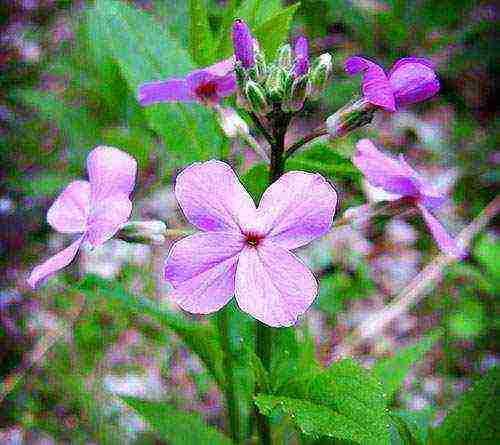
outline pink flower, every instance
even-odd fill
[[[139,86],[138,97],[139,103],[144,106],[164,102],[200,102],[209,105],[213,105],[219,103],[221,99],[230,95],[236,91],[236,79],[233,71],[234,65],[233,58],[229,58],[208,67],[191,72],[184,78],[173,78],[162,81],[158,81],[145,83]]]
[[[172,299],[188,312],[203,314],[215,312],[227,304],[234,294],[240,308],[265,324],[276,327],[293,325],[314,301],[317,291],[317,282],[310,271],[290,250],[303,246],[328,232],[332,223],[337,201],[337,193],[321,175],[296,171],[287,173],[269,187],[263,195],[258,208],[237,178],[230,166],[223,162],[213,160],[206,162],[193,164],[179,174],[176,181],[175,192],[179,204],[188,220],[203,232],[178,240],[170,250],[165,267],[165,277],[173,286]]]
[[[430,62],[426,59],[413,57],[403,58],[397,61],[387,75],[381,66],[366,58],[355,56],[348,59],[345,64],[346,71],[350,76],[363,72],[363,81],[362,85],[363,93],[367,100],[374,105],[393,111],[402,106],[419,102],[426,100],[435,95],[439,90],[440,84]]]
[[[362,172],[370,184],[392,194],[397,198],[404,197],[411,198],[422,214],[427,225],[441,250],[450,255],[463,257],[466,253],[446,231],[439,221],[432,215],[431,210],[440,207],[446,200],[445,196],[407,164],[402,154],[399,159],[395,159],[380,152],[369,139],[362,139],[357,144],[357,150],[353,158],[353,162]]]
[[[129,218],[132,208],[132,204],[129,198],[134,186],[137,167],[136,160],[126,153],[116,148],[100,146],[90,152],[87,159],[87,166],[89,181],[76,180],[70,183],[48,210],[47,221],[56,231],[63,233],[80,233],[79,237],[69,246],[40,265],[34,268],[27,281],[33,288],[43,279],[71,263],[83,242],[87,241],[94,247],[101,245],[115,234]]]

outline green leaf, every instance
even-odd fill
[[[500,271],[498,265],[500,262],[500,242],[498,241],[489,240],[486,236],[482,236],[478,241],[475,246],[474,251],[474,256],[480,264],[484,267],[497,283],[500,282]]]
[[[258,164],[250,169],[241,177],[241,181],[245,188],[253,198],[256,204],[258,204],[262,195],[266,189],[269,184],[269,174],[268,167],[264,164]]]
[[[106,299],[113,300],[132,315],[146,315],[151,317],[162,326],[178,335],[181,339],[202,361],[221,388],[225,386],[223,367],[223,355],[217,335],[212,326],[199,323],[192,323],[179,316],[161,308],[154,302],[146,298],[132,295],[118,283],[114,281],[105,280],[96,276],[88,275],[78,286],[79,290],[85,294],[87,298],[93,300]]]
[[[277,50],[286,39],[290,28],[291,22],[295,13],[300,5],[300,3],[296,3],[283,9],[278,12],[255,29],[255,35],[269,60],[273,60]]]
[[[194,68],[188,54],[167,31],[161,29],[148,15],[121,2],[112,0],[98,0],[95,7],[88,10],[89,36],[92,44],[103,45],[117,63],[132,92],[136,94],[140,84],[150,81],[165,79],[171,77],[181,77]],[[182,164],[196,160],[207,159],[217,154],[221,138],[214,116],[210,111],[198,104],[182,104],[173,103],[155,105],[143,108],[149,125],[155,132],[163,137],[166,148],[178,162]]]
[[[397,429],[398,435],[394,436],[391,445],[425,445],[427,442],[429,427],[433,413],[429,410],[422,410],[420,411],[397,411],[391,413],[391,418]]]
[[[394,356],[378,360],[372,370],[374,376],[381,381],[389,399],[393,396],[415,364],[422,359],[425,355],[442,336],[442,331],[437,330],[424,337],[417,343],[400,349],[396,351]]]
[[[390,420],[387,414],[386,407],[387,402],[382,386],[368,371],[349,360],[343,360],[334,364],[326,371],[307,374],[298,373],[297,380],[281,388],[277,397],[264,399],[268,404],[261,404],[260,409],[267,415],[271,415],[271,408],[280,407],[283,412],[291,415],[293,420],[303,433],[317,436],[322,435],[346,439],[365,444],[389,444],[389,426]],[[263,399],[258,398],[257,405]]]
[[[189,49],[193,59],[198,66],[205,66],[214,62],[213,56],[215,45],[208,18],[208,11],[204,0],[189,0],[190,34],[189,33],[190,39]]]
[[[207,425],[203,420],[199,414],[183,412],[171,404],[163,402],[153,402],[139,399],[132,397],[122,397],[120,398],[147,421],[150,426],[157,434],[159,438],[166,441],[172,445],[204,445],[230,445],[232,442],[220,432],[214,428]]]
[[[496,366],[474,385],[472,389],[463,395],[457,406],[450,412],[439,427],[431,431],[431,437],[430,444],[441,445],[491,444],[500,443],[500,427],[498,421],[500,417],[500,405],[498,401],[498,396],[500,392],[500,367]]]

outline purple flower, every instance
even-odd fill
[[[234,21],[232,32],[232,37],[234,50],[235,60],[240,61],[244,69],[249,69],[253,67],[255,62],[254,51],[254,40],[246,23],[240,19]]]
[[[286,173],[266,190],[257,208],[229,165],[223,162],[213,160],[206,162],[193,164],[179,174],[176,181],[175,192],[179,204],[188,220],[203,232],[178,240],[170,250],[165,267],[165,277],[173,286],[172,299],[188,312],[203,314],[215,312],[227,304],[234,294],[240,308],[265,324],[276,327],[293,325],[312,303],[317,293],[317,282],[310,271],[290,250],[303,246],[328,232],[331,226],[337,202],[337,194],[321,175],[296,171]]]
[[[440,85],[435,72],[427,59],[410,57],[397,60],[387,76],[381,66],[369,60],[362,57],[355,56],[348,59],[345,65],[346,72],[351,76],[363,71],[363,83],[362,87],[364,96],[374,105],[393,111],[402,106],[423,101],[433,96],[439,91]]]
[[[140,85],[138,95],[138,100],[140,104],[144,106],[162,102],[198,102],[209,105],[214,105],[220,102],[221,99],[230,95],[236,91],[236,79],[233,70],[233,59],[229,58],[205,68],[191,72],[184,78],[174,78],[163,81],[150,82]]]
[[[70,183],[48,210],[47,221],[56,231],[63,233],[80,233],[79,237],[69,246],[40,265],[34,268],[27,282],[34,288],[43,279],[71,263],[83,242],[87,241],[94,247],[101,245],[115,234],[129,218],[132,208],[132,204],[129,198],[134,186],[137,167],[136,160],[126,153],[116,148],[100,146],[90,152],[87,158],[87,166],[89,181],[77,180]]]
[[[309,70],[310,65],[309,61],[308,50],[308,41],[306,37],[300,36],[296,41],[294,49],[295,57],[295,61],[293,69],[294,75],[296,78],[305,75]]]
[[[367,139],[362,139],[357,144],[357,150],[353,158],[353,163],[362,171],[369,183],[399,197],[411,198],[422,214],[427,225],[441,250],[446,253],[454,256],[463,257],[466,253],[446,231],[439,221],[432,215],[431,210],[438,208],[446,201],[445,196],[407,164],[402,155],[397,160],[382,153]]]

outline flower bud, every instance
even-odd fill
[[[308,90],[310,89],[308,76],[302,76],[294,80],[292,86],[291,90],[291,94],[284,99],[282,106],[282,110],[286,112],[294,111],[298,111],[302,108],[304,103],[307,96]]]
[[[332,58],[330,54],[324,53],[315,60],[312,67],[310,71],[311,89],[310,94],[311,98],[317,98],[322,92],[325,88],[331,74],[332,70]]]
[[[230,138],[236,138],[236,137],[249,134],[249,128],[246,122],[238,115],[236,111],[231,108],[217,106],[216,108],[218,120],[221,127],[226,135]]]
[[[290,45],[289,44],[285,44],[278,49],[277,58],[277,65],[286,70],[288,70],[292,65],[292,50]]]
[[[273,101],[279,101],[282,99],[284,91],[284,83],[286,72],[279,66],[274,65],[271,69],[266,79],[265,88],[269,98]]]
[[[265,93],[262,87],[252,80],[247,80],[245,87],[245,94],[246,98],[250,104],[254,112],[258,114],[267,114],[271,109],[266,97]]]
[[[152,220],[148,221],[130,221],[124,225],[122,229],[118,232],[117,236],[124,241],[147,244],[162,244],[165,242],[166,230],[166,226],[164,222],[156,220]]]
[[[240,61],[245,70],[252,68],[254,65],[254,40],[246,23],[240,19],[234,21],[232,32],[232,37],[235,57],[236,61]]]
[[[261,50],[257,41],[258,40],[254,40],[254,53],[255,63],[254,67],[250,70],[251,72],[250,74],[252,78],[258,82],[263,81],[267,74],[267,67],[266,63],[265,54]]]
[[[246,82],[247,75],[242,65],[241,61],[236,61],[234,65],[234,69],[237,83],[239,91],[243,91],[244,90],[245,80]]]
[[[326,126],[330,137],[335,138],[344,136],[354,130],[370,123],[376,110],[376,106],[370,103],[367,99],[363,97],[344,106],[326,120]]]

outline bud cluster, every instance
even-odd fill
[[[309,60],[307,39],[303,37],[298,38],[294,48],[287,44],[280,47],[275,62],[267,64],[265,56],[258,43],[252,36],[246,24],[240,20],[236,20],[233,29],[233,41],[235,52],[235,70],[238,87],[238,101],[241,106],[260,115],[265,115],[279,110],[286,113],[299,111],[307,98],[317,98],[324,89],[329,79],[332,69],[332,57],[327,53],[320,56],[310,65]]]

